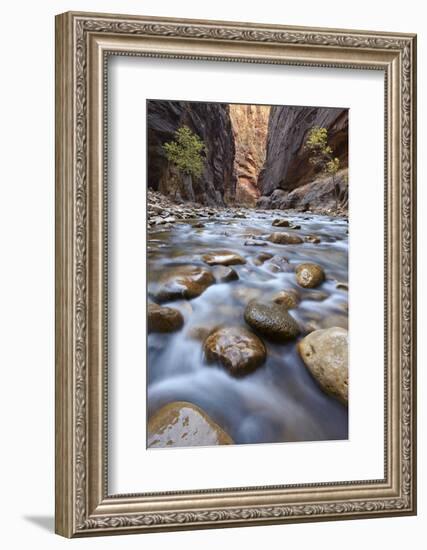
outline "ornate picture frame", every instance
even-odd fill
[[[56,533],[68,537],[159,531],[408,515],[416,514],[416,186],[416,36],[409,34],[311,28],[69,12],[56,17],[56,511]],[[385,226],[386,326],[384,479],[341,482],[142,494],[109,495],[107,483],[107,412],[106,265],[107,261],[106,230],[106,61],[110,55],[265,63],[318,67],[363,68],[385,72],[385,173],[386,205]]]

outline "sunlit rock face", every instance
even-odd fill
[[[258,178],[260,171],[264,164],[266,153],[268,123],[271,106],[230,104],[230,116],[232,124],[235,142],[235,170],[237,178],[237,182],[235,200],[236,203],[244,206],[255,206],[260,195],[260,191],[258,187]]]
[[[147,105],[147,122],[148,162],[147,179],[148,187],[160,192],[176,201],[196,201],[202,204],[213,206],[224,206],[234,200],[236,185],[234,162],[235,153],[234,138],[230,117],[228,104],[179,101],[164,101],[148,100]],[[183,126],[187,126],[202,139],[206,147],[204,170],[200,177],[191,179],[181,174],[168,162],[163,147],[164,143],[172,141],[176,130]]]

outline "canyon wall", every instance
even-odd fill
[[[234,200],[236,189],[236,180],[234,163],[235,151],[234,139],[228,104],[148,100],[147,105],[147,125],[148,159],[147,179],[148,187],[161,192],[177,201],[190,200],[212,206],[222,206]],[[190,178],[179,173],[175,166],[168,162],[163,147],[164,143],[173,140],[175,131],[184,125],[188,127],[202,139],[206,147],[203,175],[198,178]]]
[[[269,121],[266,159],[258,181],[258,186],[262,195],[258,201],[258,206],[264,208],[313,208],[330,206],[334,200],[334,186],[331,178],[326,178],[309,161],[309,154],[304,146],[309,130],[315,126],[325,127],[328,131],[328,142],[334,151],[334,155],[340,159],[340,171],[336,178],[340,188],[340,193],[345,204],[348,191],[348,109],[286,106],[275,106],[271,108]]]
[[[267,135],[270,110],[270,106],[254,105],[230,104],[230,114],[234,135],[236,152],[235,157],[235,169],[237,180],[235,199],[236,205],[249,206],[255,206],[260,194],[258,186],[258,176],[264,164],[266,155]]]

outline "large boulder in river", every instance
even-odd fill
[[[230,436],[203,411],[202,409],[191,403],[185,402],[173,402],[164,406],[153,415],[149,420],[147,442],[148,447],[183,447],[196,446],[225,445],[234,443]]]
[[[244,314],[245,321],[257,332],[272,340],[280,342],[286,342],[296,338],[300,333],[300,329],[298,324],[294,318],[290,315],[284,306],[271,302],[263,302],[254,300],[249,303],[246,308]]]
[[[285,232],[273,232],[268,238],[269,241],[275,244],[299,244],[303,243],[303,239],[298,235],[292,234]]]
[[[202,267],[196,266],[178,266],[163,273],[160,277],[156,284],[152,285],[149,291],[150,295],[156,300],[161,302],[179,299],[191,299],[196,297],[203,293],[206,288],[215,282],[214,277],[210,271]]]
[[[148,332],[155,332],[166,333],[176,331],[183,327],[184,320],[181,312],[173,308],[163,307],[153,303],[149,303],[148,306],[147,316]]]
[[[323,269],[320,265],[313,263],[304,263],[299,265],[296,269],[296,278],[299,285],[305,288],[313,288],[319,286],[325,279],[325,274]]]
[[[254,334],[243,327],[235,326],[226,326],[218,329],[211,333],[204,342],[204,349],[206,360],[210,363],[217,362],[222,364],[232,375],[239,376],[251,372],[261,365],[265,361],[266,355],[266,350],[263,342]]]
[[[335,397],[344,404],[348,404],[348,331],[339,327],[333,327],[328,329],[317,330],[309,334],[298,343],[298,351],[305,364],[311,373],[325,392]]]
[[[233,252],[224,250],[206,254],[202,256],[203,261],[209,265],[222,265],[226,266],[233,265],[242,264],[246,263],[246,260],[238,254]]]

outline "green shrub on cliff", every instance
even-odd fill
[[[338,207],[338,201],[340,189],[339,185],[335,178],[340,166],[340,159],[334,156],[334,151],[328,143],[328,132],[326,128],[317,126],[312,128],[309,132],[305,142],[305,147],[309,152],[309,159],[310,163],[317,167],[325,174],[332,176],[332,181],[335,197],[336,207]]]
[[[175,133],[175,140],[164,144],[163,148],[169,161],[176,165],[178,169],[183,173],[191,176],[198,177],[203,173],[204,161],[202,154],[206,149],[202,140],[186,126],[181,126]]]

